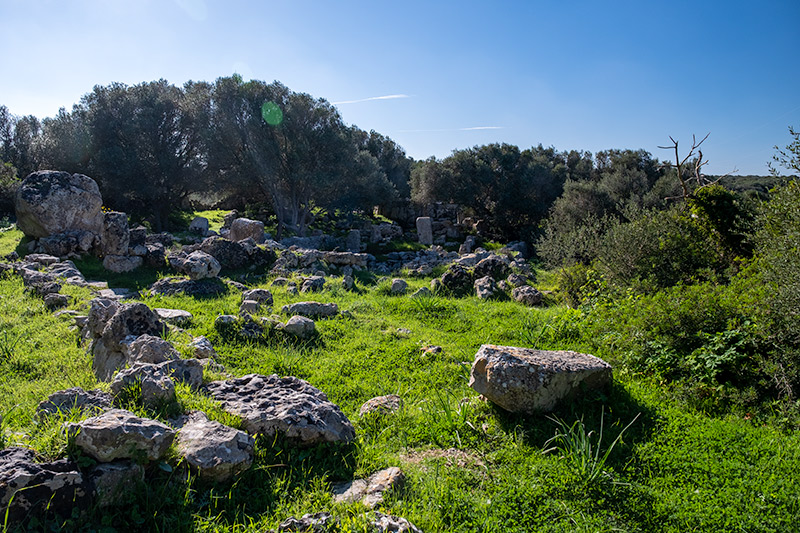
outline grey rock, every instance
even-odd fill
[[[181,326],[189,324],[193,318],[192,314],[188,311],[176,309],[154,308],[153,311],[158,315],[159,319],[167,323]]]
[[[355,281],[354,283],[354,278],[350,275],[344,275],[342,281],[342,288],[349,291],[354,289]]]
[[[273,297],[272,293],[268,290],[264,289],[251,289],[243,292],[242,296],[242,300],[251,300],[255,301],[259,304],[269,306],[273,305]]]
[[[101,463],[94,466],[90,469],[87,476],[91,485],[95,504],[102,508],[117,506],[128,503],[132,500],[135,489],[144,482],[144,476],[145,470],[143,466],[129,460],[121,460],[107,463]]]
[[[237,218],[231,223],[229,236],[228,238],[232,241],[240,241],[244,239],[251,238],[258,243],[263,243],[265,239],[264,230],[264,222],[244,218]]]
[[[126,410],[112,409],[100,415],[86,419],[78,423],[67,423],[65,426],[67,434],[82,451],[99,462],[108,462],[118,459],[146,459],[152,461],[163,457],[173,440],[175,433],[171,428],[157,421],[138,417]]]
[[[129,366],[138,363],[148,363],[155,364],[179,358],[179,354],[175,348],[167,341],[159,337],[148,334],[144,334],[139,336],[130,336],[124,339],[121,344],[121,351],[125,357],[126,362]]]
[[[201,297],[216,296],[224,293],[228,291],[227,285],[217,278],[211,278],[196,280],[190,280],[181,278],[167,277],[159,280],[149,287],[151,295],[172,295],[181,294],[193,297]]]
[[[304,279],[301,287],[300,292],[318,292],[323,290],[325,282],[325,278],[322,276],[317,276],[315,275]]]
[[[425,245],[429,246],[433,244],[433,240],[432,221],[430,217],[418,217],[416,220],[416,226],[419,243]]]
[[[116,371],[124,366],[126,359],[123,353],[123,342],[130,336],[137,337],[141,335],[158,335],[165,327],[154,312],[143,303],[117,304],[118,308],[105,324],[100,335],[96,338],[92,345],[93,361],[93,369],[97,378],[101,380],[109,380]],[[94,303],[89,316],[90,329],[93,325]],[[102,310],[98,309],[98,313],[104,312],[109,309]]]
[[[512,294],[513,299],[518,302],[528,306],[535,306],[541,304],[542,300],[542,294],[533,287],[526,285],[513,289]]]
[[[282,306],[281,312],[285,314],[298,315],[306,317],[315,317],[328,318],[338,315],[338,306],[334,303],[321,303],[313,301],[305,301]]]
[[[399,278],[396,278],[392,280],[390,291],[394,295],[401,295],[405,294],[408,288],[408,284],[404,280]]]
[[[573,397],[585,391],[601,390],[611,385],[612,367],[595,356],[567,351],[549,351],[493,345],[483,345],[477,353],[471,369],[470,387],[507,411],[529,413],[553,410],[559,402]]]
[[[43,266],[51,265],[60,261],[58,257],[52,255],[44,254],[28,254],[25,258],[25,262],[38,263]]]
[[[136,386],[140,387],[141,393],[141,401],[145,406],[156,407],[176,401],[176,393],[174,384],[167,370],[150,363],[135,363],[132,367],[122,370],[115,375],[110,387],[113,394],[118,397],[124,390]]]
[[[103,255],[120,256],[124,256],[128,254],[129,244],[129,227],[126,213],[112,211],[103,213],[103,231],[101,235],[101,249]]]
[[[250,300],[246,299],[240,305],[239,310],[240,314],[255,314],[259,312],[262,306],[258,302],[254,300]]]
[[[521,287],[526,285],[527,281],[526,277],[518,274],[513,273],[508,276],[506,281],[510,286],[514,288]]]
[[[295,336],[302,339],[308,339],[314,336],[316,332],[315,322],[311,319],[303,316],[295,315],[290,318],[286,323],[281,326],[281,329],[288,334]]]
[[[362,405],[359,410],[359,415],[362,416],[372,413],[380,415],[385,415],[392,414],[400,410],[402,406],[402,400],[400,396],[396,395],[387,395],[372,398],[363,404]]]
[[[45,294],[44,301],[45,305],[49,310],[53,310],[61,308],[68,306],[70,300],[68,296],[56,293]]]
[[[102,230],[103,218],[101,207],[103,203],[97,183],[86,175],[52,171],[33,172],[23,180],[15,194],[15,205],[17,220],[17,227],[28,237],[39,238],[72,230],[84,230],[99,234]]]
[[[140,267],[144,262],[143,258],[138,256],[116,255],[106,255],[103,259],[103,266],[106,270],[117,273],[130,272]]]
[[[93,390],[87,391],[79,387],[75,387],[69,389],[58,391],[52,394],[45,400],[39,403],[36,410],[37,416],[44,416],[56,413],[67,413],[73,409],[84,411],[89,411],[94,410],[101,411],[111,407],[113,399],[111,394],[98,390]]]
[[[245,432],[229,427],[215,421],[210,421],[203,412],[195,412],[183,418],[179,423],[180,427],[175,441],[177,450],[191,468],[202,478],[218,482],[225,482],[249,468],[253,464],[255,440]]]
[[[198,234],[205,237],[209,230],[209,223],[208,219],[204,217],[196,216],[191,222],[188,228],[190,232]]]
[[[440,287],[445,292],[457,296],[467,295],[473,288],[473,280],[472,276],[464,267],[459,264],[452,264],[440,279]]]
[[[348,233],[346,241],[346,247],[347,251],[357,253],[361,251],[361,235],[360,231],[356,229],[351,229]]]
[[[27,518],[54,514],[70,518],[73,507],[86,508],[89,504],[91,490],[88,483],[75,463],[64,459],[51,462],[39,462],[39,458],[33,450],[21,448],[7,448],[0,451],[0,512],[2,512],[4,528],[11,531],[22,525]]]
[[[433,295],[432,294],[431,290],[426,287],[421,287],[411,295],[411,298],[415,298],[413,299],[420,298],[430,297]]]
[[[504,279],[509,273],[509,267],[507,263],[507,259],[496,255],[491,255],[477,262],[474,268],[474,274],[476,278],[488,276],[495,280],[500,279]]]
[[[178,271],[186,275],[192,280],[198,280],[217,277],[221,269],[220,263],[211,254],[198,250],[187,255],[175,254],[170,254],[168,258],[170,265]]]
[[[189,344],[194,350],[193,355],[198,359],[216,359],[217,354],[209,340],[204,336],[198,336]]]
[[[252,434],[263,434],[270,439],[279,434],[285,436],[289,441],[305,446],[326,442],[351,442],[355,437],[355,431],[351,423],[338,407],[329,401],[326,395],[306,382],[294,377],[280,378],[276,375],[267,376],[252,374],[240,378],[209,383],[206,388],[211,397],[220,403],[224,410],[242,418],[246,430]]]
[[[383,503],[384,493],[401,489],[405,481],[405,475],[398,467],[390,467],[375,473],[367,479],[357,479],[351,482],[336,484],[332,487],[335,503],[347,503],[360,502],[370,508],[374,508]]]
[[[498,288],[494,280],[490,276],[485,276],[474,281],[474,285],[478,299],[490,299],[497,296]]]

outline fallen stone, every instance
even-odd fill
[[[206,236],[209,230],[209,220],[204,217],[196,216],[191,222],[188,229],[190,232],[198,234],[204,237]]]
[[[401,295],[405,294],[408,288],[408,284],[402,279],[396,278],[392,280],[390,291],[394,295]]]
[[[286,333],[302,339],[308,339],[314,336],[316,332],[315,322],[311,319],[303,316],[295,315],[290,318],[286,323],[281,326],[281,329]]]
[[[133,498],[135,489],[144,482],[144,466],[129,460],[122,460],[105,463],[101,463],[94,466],[90,469],[87,476],[90,482],[95,505],[104,508],[121,505],[130,502]]]
[[[384,493],[402,488],[406,477],[398,467],[389,467],[374,474],[367,479],[357,479],[351,482],[333,485],[334,503],[349,503],[360,502],[369,508],[374,508],[383,503]]]
[[[181,278],[175,278],[167,277],[156,281],[150,288],[151,295],[171,295],[182,294],[192,297],[203,297],[216,296],[224,293],[228,291],[227,285],[217,278],[213,278],[197,280],[189,280]]]
[[[387,395],[372,398],[363,404],[362,405],[359,410],[359,415],[362,416],[372,413],[379,415],[387,415],[392,414],[400,410],[402,406],[402,400],[400,396],[396,395]]]
[[[68,296],[61,294],[55,293],[51,293],[44,296],[44,303],[47,308],[52,311],[58,309],[68,306],[70,300]]]
[[[220,402],[224,410],[242,418],[245,429],[251,434],[262,434],[269,438],[281,435],[291,442],[304,446],[308,446],[324,442],[351,442],[355,437],[355,429],[339,407],[329,401],[326,395],[306,382],[294,377],[280,378],[276,375],[267,376],[252,374],[235,379],[212,382],[205,386],[212,399]]]
[[[518,302],[528,306],[535,306],[541,304],[542,300],[542,293],[537,290],[533,287],[527,285],[523,285],[512,290],[512,298]]]
[[[100,244],[102,256],[124,256],[128,255],[129,245],[129,227],[126,214],[121,212],[113,211],[103,212],[103,230]]]
[[[126,410],[112,409],[98,416],[86,419],[78,423],[65,423],[67,434],[82,451],[99,462],[108,462],[118,459],[146,459],[152,461],[163,457],[173,440],[175,433],[171,428],[157,421],[138,417]]]
[[[74,462],[64,459],[51,462],[39,462],[39,458],[33,450],[21,448],[7,448],[0,451],[0,515],[4,530],[13,531],[27,519],[33,517],[56,514],[62,517],[71,517],[73,508],[88,508],[90,497],[90,486]]]
[[[106,255],[103,259],[103,267],[111,272],[120,273],[129,272],[141,267],[144,261],[143,258],[138,256],[118,255]]]
[[[490,276],[485,276],[474,281],[474,286],[478,299],[490,299],[497,296],[498,288],[494,280]]]
[[[250,467],[253,463],[255,440],[245,432],[229,427],[215,421],[210,421],[203,412],[194,412],[178,421],[180,427],[175,441],[177,450],[191,468],[202,478],[217,482],[228,481]]]
[[[265,239],[264,228],[264,222],[244,218],[237,218],[231,223],[229,236],[228,238],[232,241],[240,241],[251,237],[256,243],[263,243]]]
[[[112,406],[113,398],[111,394],[98,390],[93,390],[87,391],[79,387],[75,387],[69,389],[58,391],[52,394],[45,400],[39,403],[36,410],[37,416],[48,415],[58,413],[67,413],[73,409],[83,411],[101,411]]]
[[[132,365],[136,363],[146,363],[155,364],[179,358],[179,353],[169,342],[159,337],[148,334],[144,334],[137,337],[132,335],[124,340],[121,344],[122,352],[128,365]]]
[[[282,306],[281,312],[286,314],[299,315],[306,317],[318,317],[327,318],[335,316],[338,314],[338,306],[334,303],[321,303],[313,301],[306,301]]]
[[[304,279],[301,287],[300,292],[318,292],[323,290],[325,282],[325,278],[322,276],[316,276],[316,275]]]
[[[116,374],[110,386],[113,395],[118,397],[124,390],[139,386],[142,404],[149,407],[158,407],[176,401],[176,393],[174,384],[171,379],[168,371],[156,365],[149,363],[135,363],[132,367],[122,370]]]
[[[483,345],[477,353],[471,369],[470,387],[497,405],[510,412],[532,413],[553,410],[560,401],[571,398],[583,392],[601,390],[610,386],[612,377],[612,367],[595,356],[568,351],[549,351],[491,345]]]
[[[158,315],[159,319],[170,324],[181,326],[191,323],[193,317],[191,313],[184,310],[160,308],[154,308],[153,311]]]
[[[194,350],[193,354],[198,359],[216,359],[217,354],[209,340],[204,336],[198,336],[189,344]]]

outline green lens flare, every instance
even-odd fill
[[[273,102],[269,101],[270,102],[265,102],[262,106],[262,118],[269,124],[273,126],[277,126],[282,122],[283,118],[283,113],[279,106]]]

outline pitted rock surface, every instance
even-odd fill
[[[116,396],[120,395],[125,389],[134,386],[140,387],[142,403],[146,406],[155,407],[176,400],[176,392],[174,384],[170,377],[169,372],[157,365],[149,363],[135,363],[133,367],[122,370],[115,375],[110,386],[112,393]]]
[[[293,304],[285,305],[281,308],[282,313],[296,315],[300,315],[306,317],[323,317],[323,318],[336,316],[338,313],[338,306],[334,303],[321,303],[313,301],[306,301],[304,302],[298,302]]]
[[[592,355],[568,351],[549,351],[493,345],[482,345],[476,355],[471,369],[470,387],[507,411],[530,413],[553,410],[559,401],[570,398],[584,391],[598,390],[611,386],[612,368],[608,363]]]
[[[156,460],[164,456],[175,436],[175,432],[169,427],[157,421],[138,417],[126,410],[112,409],[98,416],[86,419],[78,423],[65,424],[68,436],[74,439],[75,444],[85,453],[100,462],[108,462],[118,459],[139,459]]]
[[[132,335],[123,340],[121,351],[125,355],[127,364],[132,365],[137,362],[146,363],[161,363],[165,361],[179,358],[179,353],[169,342],[159,337],[149,334],[146,334],[135,337]]]
[[[180,427],[176,439],[176,448],[193,470],[197,471],[200,477],[219,482],[227,481],[250,467],[253,463],[255,440],[245,432],[229,427],[215,421],[210,421],[204,413],[198,411],[182,417],[175,424]]]
[[[3,522],[12,530],[24,520],[29,517],[41,516],[45,513],[56,513],[64,517],[70,517],[73,507],[85,508],[89,503],[90,490],[89,485],[75,463],[65,459],[49,462],[38,462],[37,454],[33,450],[21,448],[7,448],[0,451],[0,517],[4,517],[8,511],[8,523]]]
[[[372,398],[363,404],[362,405],[359,410],[359,415],[364,416],[370,413],[375,413],[379,415],[386,415],[394,413],[400,410],[402,406],[402,400],[400,396],[392,394],[392,395],[381,396]]]
[[[197,280],[190,280],[179,278],[167,277],[156,281],[150,288],[151,295],[168,295],[183,294],[187,296],[198,297],[202,297],[215,296],[224,293],[228,291],[227,285],[217,278],[213,278]]]
[[[499,289],[494,279],[488,276],[485,276],[475,280],[474,285],[477,297],[480,299],[491,299],[497,296]]]
[[[533,287],[528,285],[524,285],[513,289],[512,294],[513,299],[518,302],[528,306],[532,306],[539,305],[542,301],[542,293]]]
[[[103,202],[97,183],[86,175],[54,171],[40,171],[28,175],[21,183],[16,193],[15,204],[17,219],[17,227],[28,237],[39,238],[72,230],[85,230],[100,235],[103,227],[103,215],[101,209]]]
[[[94,410],[101,411],[112,406],[113,399],[112,395],[100,390],[93,390],[87,391],[79,387],[75,387],[69,389],[58,391],[52,394],[38,405],[36,411],[37,415],[44,415],[53,414],[58,412],[67,413],[74,408],[80,410]]]
[[[198,336],[189,344],[194,350],[193,355],[198,359],[216,359],[217,354],[211,342],[204,336]]]
[[[252,374],[240,378],[209,383],[206,388],[211,397],[221,403],[224,410],[242,418],[246,430],[252,434],[261,433],[270,438],[277,434],[284,435],[288,440],[301,445],[312,445],[324,442],[351,442],[355,437],[354,427],[337,405],[329,401],[326,395],[308,383],[295,377],[280,378],[276,375],[267,376]]]
[[[303,316],[295,315],[290,318],[285,324],[281,324],[280,327],[284,332],[302,339],[311,339],[316,333],[316,326],[314,320]]]
[[[264,289],[251,289],[243,292],[242,296],[242,300],[245,301],[249,300],[257,302],[260,305],[264,305],[269,306],[273,305],[273,297],[272,293],[268,290]]]
[[[383,503],[383,497],[385,492],[393,490],[399,490],[405,482],[405,475],[398,467],[390,467],[375,473],[367,479],[358,479],[348,482],[334,485],[332,489],[335,503],[344,503],[360,502],[370,508],[374,508]]]
[[[93,300],[89,318],[89,328],[95,338],[92,345],[93,361],[93,371],[99,380],[109,380],[115,372],[125,366],[127,358],[124,352],[128,348],[122,344],[130,344],[130,337],[136,337],[147,334],[155,336],[161,333],[165,326],[151,309],[142,303],[119,304],[110,300]],[[100,326],[100,320],[113,310],[116,310],[104,325],[99,336],[95,333]]]

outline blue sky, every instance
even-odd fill
[[[163,78],[178,85],[190,80],[211,80],[237,72],[249,79],[279,80],[295,91],[306,92],[336,104],[346,122],[391,136],[414,158],[445,157],[454,149],[505,141],[525,148],[540,144],[565,149],[643,148],[663,160],[671,153],[657,148],[673,137],[687,147],[693,135],[711,134],[703,147],[709,173],[765,174],[775,146],[789,144],[788,125],[800,126],[800,60],[800,0],[658,2],[652,1],[387,1],[89,0],[0,0],[2,66],[0,102],[17,115],[53,116],[61,106],[69,108],[95,85],[116,81],[131,84]]]

